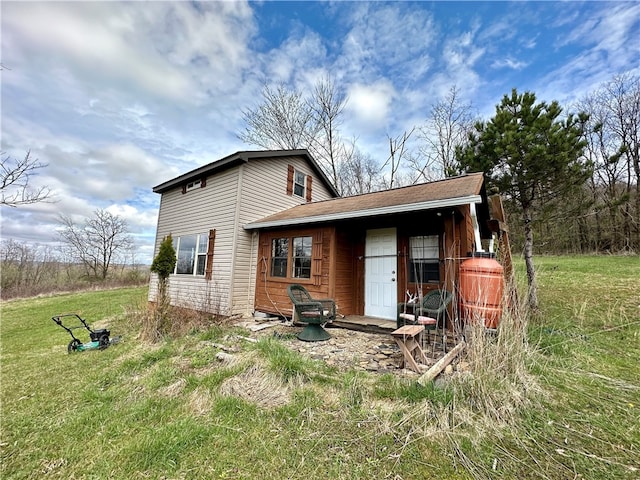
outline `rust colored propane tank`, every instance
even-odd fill
[[[460,266],[459,288],[460,294],[460,306],[463,319],[471,323],[483,322],[485,327],[493,329],[497,328],[502,315],[502,303],[504,283],[503,274],[503,268],[492,255],[484,254],[474,254],[475,256],[464,261]]]

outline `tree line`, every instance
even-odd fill
[[[573,104],[565,107],[554,101],[539,101],[534,92],[507,92],[497,107],[493,119],[480,119],[473,104],[463,101],[460,91],[454,86],[427,111],[423,122],[405,131],[386,133],[387,150],[375,158],[359,149],[356,137],[345,137],[341,127],[348,97],[332,78],[321,78],[309,94],[285,85],[265,85],[257,105],[243,110],[245,128],[236,135],[247,144],[267,149],[308,149],[343,196],[358,194],[439,179],[472,171],[486,171],[490,185],[502,190],[514,251],[526,253],[527,237],[537,239],[528,246],[538,254],[640,252],[640,77],[628,73],[615,76]],[[530,191],[512,189],[508,182],[513,173],[522,173],[516,180],[531,179]],[[513,151],[490,152],[489,144],[480,148],[490,135]],[[555,179],[568,181],[572,188],[564,190]],[[518,157],[530,157],[526,166],[517,162]],[[567,152],[564,141],[575,143]]]
[[[77,223],[67,216],[60,215],[58,219],[60,226],[57,246],[32,244],[9,239],[0,242],[0,269],[2,273],[0,280],[0,295],[3,299],[29,296],[63,290],[76,290],[98,285],[105,286],[137,285],[148,282],[149,267],[137,264],[135,257],[135,248],[125,220],[120,217],[105,210],[98,209],[81,223]]]

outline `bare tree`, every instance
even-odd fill
[[[582,99],[578,102],[579,107],[590,114],[587,151],[594,166],[594,175],[591,180],[591,189],[595,206],[596,225],[597,247],[616,250],[634,248],[640,244],[640,76],[619,75]]]
[[[636,75],[625,74],[616,76],[604,86],[603,92],[607,100],[606,104],[611,113],[612,120],[611,129],[620,142],[620,152],[625,160],[626,172],[626,189],[630,198],[632,197],[635,183],[635,208],[631,207],[633,202],[629,201],[623,210],[624,218],[623,228],[626,236],[631,241],[632,232],[635,232],[636,244],[640,244],[640,77]]]
[[[237,135],[243,142],[268,149],[273,148],[289,149],[306,148],[316,159],[324,172],[341,194],[351,188],[348,184],[349,178],[340,176],[344,165],[349,162],[355,151],[355,141],[345,141],[340,134],[341,117],[347,100],[345,95],[340,92],[331,78],[325,77],[317,82],[311,95],[305,98],[302,92],[290,89],[282,84],[275,87],[265,86],[262,93],[262,101],[257,107],[243,111],[243,118],[246,125],[245,130]]]
[[[86,219],[84,226],[77,226],[69,216],[60,215],[59,220],[64,228],[60,233],[61,240],[69,249],[71,255],[84,265],[88,277],[105,280],[113,262],[122,254],[126,253],[133,243],[132,239],[129,235],[126,220],[105,210],[100,209],[95,211],[93,218]]]
[[[347,99],[343,93],[339,92],[331,77],[324,77],[315,86],[313,94],[307,103],[313,114],[316,127],[314,136],[308,139],[310,149],[327,172],[331,181],[342,195],[347,188],[345,184],[349,182],[348,177],[342,179],[339,174],[342,164],[348,163],[354,153],[355,147],[355,140],[349,143],[345,142],[342,138],[339,129],[341,118]]]
[[[368,193],[381,189],[380,167],[370,155],[365,154],[358,149],[354,149],[353,153],[346,162],[342,163],[339,176],[343,179],[343,190],[341,193],[346,196]]]
[[[301,92],[290,90],[284,84],[280,84],[274,88],[265,84],[262,93],[262,101],[256,108],[243,110],[243,119],[246,124],[245,130],[237,135],[245,143],[255,145],[267,149],[289,149],[308,148],[309,138],[313,138],[317,134],[318,128],[313,109],[303,97]]]
[[[476,119],[470,103],[462,103],[459,90],[454,84],[445,97],[432,106],[429,117],[424,125],[420,129],[420,137],[424,142],[420,148],[420,163],[414,162],[412,167],[425,182],[456,174],[458,170],[455,154],[456,147],[462,147],[466,144],[468,135],[472,130]]]
[[[47,186],[35,188],[31,188],[29,184],[32,175],[36,174],[37,171],[48,165],[32,158],[28,150],[23,160],[18,160],[7,155],[3,154],[0,163],[1,176],[0,195],[0,205],[15,207],[22,205],[31,204],[45,201],[49,199],[51,191]]]
[[[409,139],[415,131],[415,127],[408,132],[406,131],[396,137],[392,137],[387,134],[387,138],[389,143],[389,155],[380,170],[381,172],[389,165],[389,174],[384,177],[384,186],[389,189],[400,184],[398,174],[400,168],[405,160],[409,161],[412,157],[408,144]]]

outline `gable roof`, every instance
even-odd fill
[[[295,150],[274,150],[252,151],[239,151],[223,158],[197,168],[154,187],[153,188],[153,193],[162,193],[194,180],[217,173],[224,170],[243,163],[247,163],[251,160],[273,158],[297,156],[302,157],[306,160],[319,178],[325,185],[331,194],[336,197],[340,196],[335,187],[329,180],[316,161],[306,149],[297,149]]]
[[[342,220],[352,218],[362,218],[388,214],[422,211],[481,202],[486,195],[484,191],[484,177],[482,173],[474,173],[438,181],[354,196],[309,203],[300,205],[245,225],[246,230],[277,227]]]

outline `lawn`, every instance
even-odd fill
[[[468,350],[483,348],[486,366],[472,364],[470,373],[440,377],[434,384],[423,388],[410,379],[355,370],[341,372],[299,355],[286,346],[294,339],[266,337],[255,344],[242,339],[248,332],[236,328],[212,325],[179,338],[152,344],[139,340],[140,312],[146,301],[145,288],[110,290],[3,302],[1,324],[1,479],[54,478],[181,478],[289,479],[569,478],[600,479],[640,478],[640,257],[549,257],[539,258],[541,314],[528,319],[528,342],[517,341],[506,328],[499,337],[480,340]],[[53,323],[50,316],[67,312],[79,312],[92,326],[111,328],[112,336],[121,335],[123,341],[104,350],[67,354],[69,335]],[[505,346],[513,347],[508,360],[492,363]],[[234,361],[221,361],[215,357],[222,352]]]

